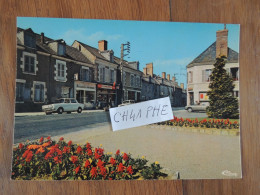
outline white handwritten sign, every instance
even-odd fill
[[[112,126],[113,131],[115,131],[129,128],[141,126],[145,125],[164,121],[169,120],[173,118],[173,115],[169,97],[168,97],[157,99],[129,105],[115,108],[111,108],[109,109]]]

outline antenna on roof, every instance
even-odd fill
[[[224,24],[224,28],[226,31],[226,24]]]

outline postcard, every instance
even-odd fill
[[[240,26],[236,24],[219,24],[107,20],[17,17],[17,48],[15,118],[12,167],[11,178],[15,180],[164,180],[187,179],[237,179],[242,177],[241,163],[239,105],[239,38]]]

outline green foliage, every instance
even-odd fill
[[[209,85],[210,90],[207,93],[209,97],[210,101],[210,105],[207,109],[207,115],[211,118],[225,119],[230,118],[239,118],[238,104],[238,100],[237,98],[232,96],[232,94],[234,87],[233,81],[232,77],[228,74],[224,68],[226,62],[226,58],[227,57],[223,56],[221,57],[216,59],[216,63],[214,64],[214,68],[210,76],[211,81]]]

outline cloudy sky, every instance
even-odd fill
[[[195,58],[216,40],[216,31],[224,28],[224,24],[192,23],[160,22],[136,21],[102,20],[78,19],[39,18],[19,17],[17,20],[17,26],[25,29],[30,28],[37,33],[45,32],[45,36],[55,39],[64,39],[67,44],[71,45],[75,39],[84,43],[97,48],[99,40],[108,40],[108,48],[114,51],[116,56],[120,57],[120,45],[129,41],[131,45],[130,55],[124,58],[129,61],[139,61],[141,72],[146,63],[154,62],[154,74],[161,75],[162,72],[176,76],[179,83],[184,82],[186,88],[186,66]],[[235,24],[226,24],[229,31],[228,40],[228,46],[239,53],[239,25]]]

